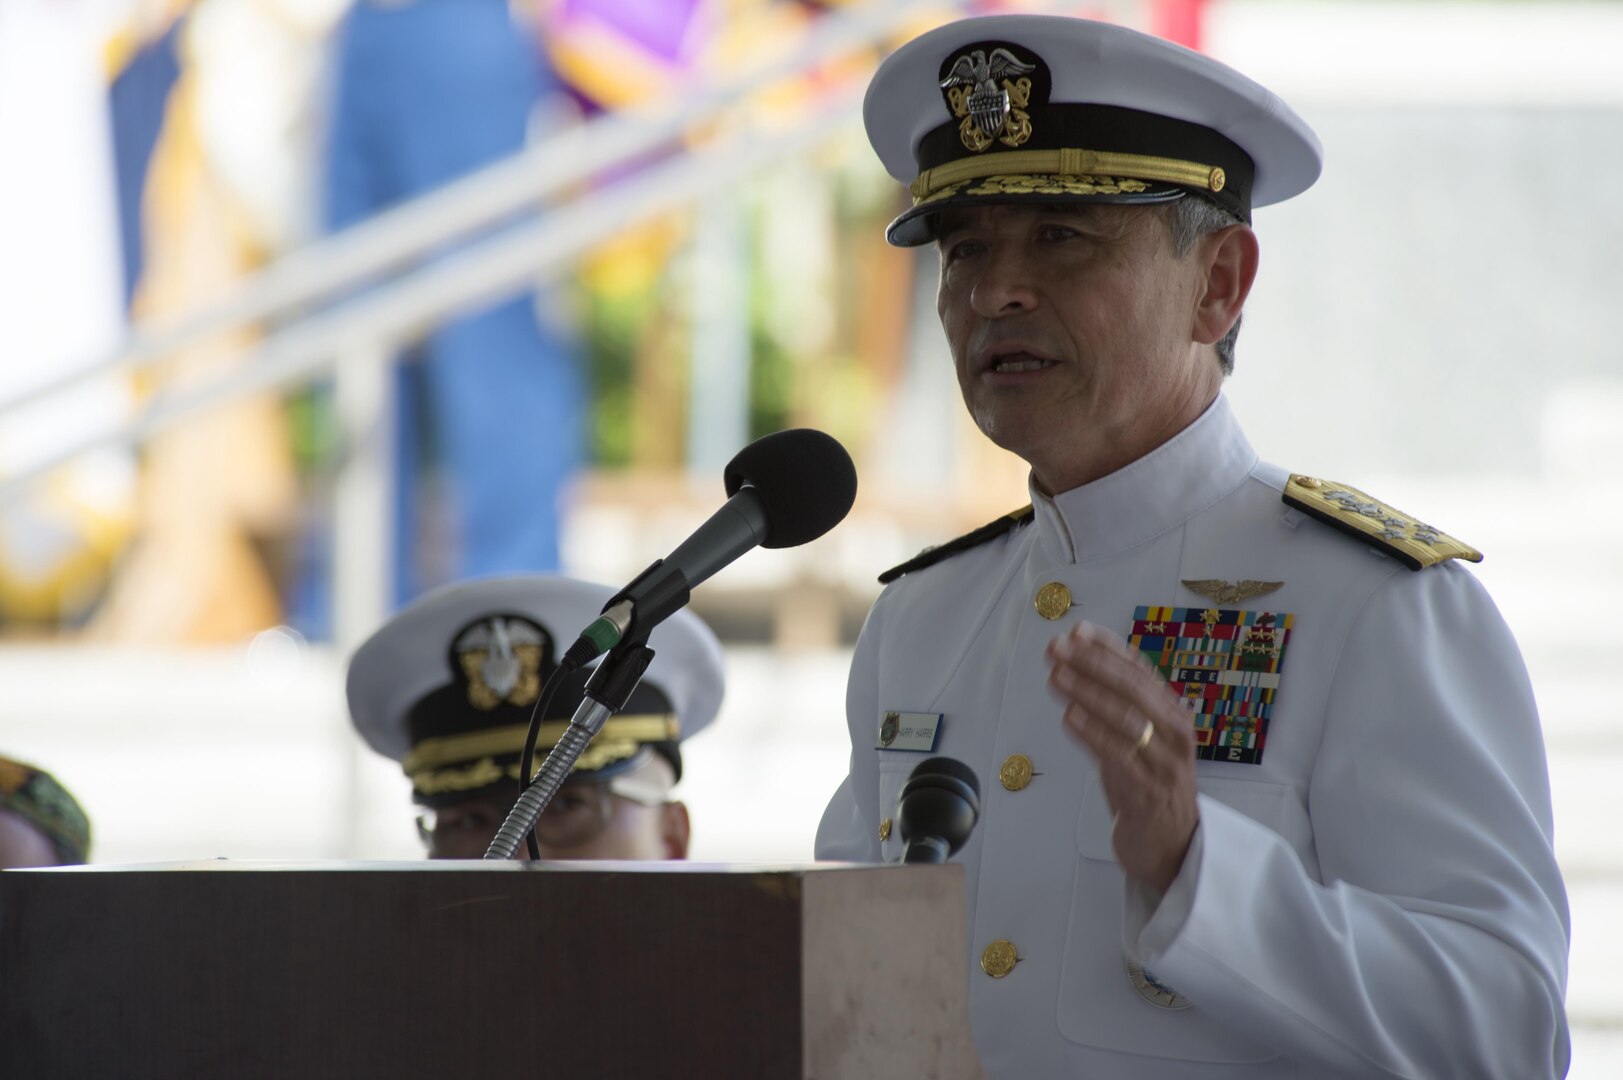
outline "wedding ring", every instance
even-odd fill
[[[1152,740],[1155,730],[1153,721],[1147,719],[1144,727],[1134,747],[1135,752],[1141,753],[1148,747]]]

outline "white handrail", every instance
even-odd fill
[[[697,152],[665,162],[593,194],[588,214],[579,207],[503,231],[499,236],[432,263],[342,305],[304,318],[226,362],[233,370],[212,380],[152,397],[140,413],[116,429],[88,435],[0,481],[0,507],[10,503],[38,477],[85,452],[143,441],[196,413],[261,392],[288,386],[316,375],[348,347],[399,343],[442,321],[534,284],[538,279],[567,269],[578,256],[634,222],[683,205],[714,187],[717,172],[736,176],[777,162],[820,141],[842,124],[856,124],[861,85],[852,85],[825,98],[810,117],[782,135],[766,138],[737,133]]]
[[[138,326],[122,351],[0,402],[0,423],[7,415],[80,382],[118,370],[136,372],[204,339],[261,323],[276,314],[334,297],[540,205],[552,197],[674,141],[685,132],[759,90],[859,48],[881,42],[924,8],[953,10],[963,0],[879,0],[822,17],[795,49],[726,79],[683,89],[680,94],[642,108],[611,112],[484,169],[281,258],[240,283],[226,297],[201,312],[189,312]]]

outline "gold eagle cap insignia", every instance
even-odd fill
[[[960,138],[966,149],[978,154],[997,140],[1014,149],[1030,139],[1033,129],[1028,111],[1033,80],[1022,77],[1037,69],[1036,63],[1023,61],[1006,48],[996,47],[988,55],[985,49],[975,49],[958,56],[949,74],[938,83],[946,93],[953,115],[961,119]]]
[[[1219,579],[1201,579],[1197,580],[1182,580],[1182,585],[1194,592],[1220,603],[1238,603],[1250,598],[1268,594],[1282,587],[1284,581],[1263,581],[1247,579],[1234,583]]]
[[[521,618],[496,616],[482,620],[459,635],[454,647],[460,665],[467,680],[467,699],[479,711],[491,711],[504,702],[521,707],[535,702],[543,686],[542,667],[547,648],[546,639],[540,627]]]

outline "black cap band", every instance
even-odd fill
[[[1088,104],[1029,105],[1030,133],[1017,147],[1007,147],[996,141],[979,153],[968,151],[962,140],[960,123],[949,121],[932,130],[921,140],[916,155],[922,177],[936,170],[948,171],[959,162],[974,162],[977,175],[984,176],[999,172],[1028,173],[1035,171],[1025,164],[1032,152],[1076,151],[1105,159],[1127,155],[1183,166],[1158,176],[1134,175],[1132,162],[1119,162],[1119,167],[1106,175],[1158,184],[1171,183],[1207,198],[1249,222],[1255,167],[1251,157],[1235,143],[1208,127],[1130,108]],[[915,187],[915,201],[925,201],[929,196]],[[997,169],[1002,158],[1008,159],[1009,169]]]

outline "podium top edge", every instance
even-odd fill
[[[544,861],[533,863],[517,860],[449,860],[383,861],[349,860],[305,861],[217,859],[125,864],[110,864],[8,869],[3,874],[82,874],[178,872],[257,872],[442,873],[584,873],[731,874],[802,876],[806,874],[875,869],[873,864],[829,862],[825,863],[729,863],[674,861]]]

